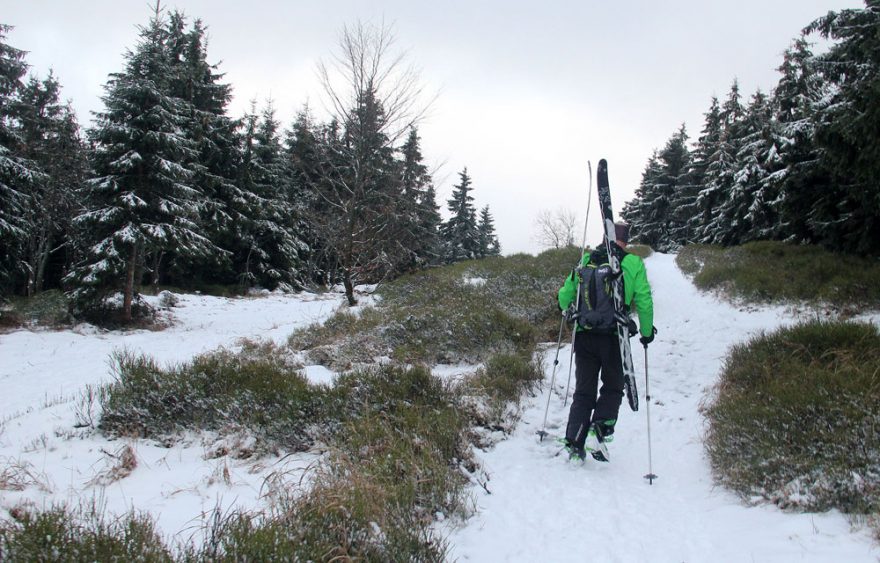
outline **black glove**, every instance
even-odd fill
[[[638,334],[638,328],[635,321],[634,320],[630,318],[628,322],[628,335],[630,338]]]
[[[564,319],[565,317],[566,322],[572,322],[577,319],[578,315],[577,307],[572,303],[563,313]]]
[[[652,327],[652,333],[648,336],[641,336],[639,340],[646,349],[649,343],[653,342],[654,338],[658,331],[657,331],[656,327]]]

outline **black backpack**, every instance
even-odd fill
[[[617,329],[612,283],[615,277],[609,263],[598,265],[590,264],[577,270],[580,280],[580,301],[578,305],[577,322],[583,329],[603,333],[615,333]]]

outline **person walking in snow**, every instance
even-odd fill
[[[599,461],[609,461],[607,444],[612,440],[620,406],[624,395],[624,378],[610,285],[613,278],[605,245],[601,244],[598,249],[583,256],[580,267],[569,275],[558,293],[559,306],[572,320],[576,319],[574,349],[576,364],[576,384],[569,414],[564,443],[572,459],[585,460],[587,450]],[[625,251],[629,233],[628,225],[615,223],[615,244],[609,245],[619,260],[623,277],[624,299],[627,309],[634,303],[637,310],[640,328],[636,329],[634,321],[629,321],[630,335],[640,332],[640,342],[646,347],[654,338],[652,295],[644,263],[640,257]],[[581,303],[575,303],[580,285]],[[602,386],[598,389],[600,374]]]

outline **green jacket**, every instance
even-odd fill
[[[623,273],[624,287],[624,298],[626,306],[630,307],[634,304],[637,311],[639,322],[639,329],[642,336],[651,336],[653,329],[653,303],[651,290],[647,277],[646,269],[643,260],[638,256],[624,252],[620,249],[619,257]],[[576,300],[580,278],[573,270],[558,292],[558,302],[561,309],[565,310]],[[581,261],[581,266],[586,266],[592,258],[595,263],[607,262],[607,258],[603,248],[590,254],[584,254]],[[577,330],[583,330],[579,325]]]

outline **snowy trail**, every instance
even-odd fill
[[[796,561],[876,561],[880,553],[866,531],[853,531],[847,519],[838,513],[816,514],[785,513],[772,506],[749,507],[730,492],[714,487],[701,440],[705,428],[698,407],[717,377],[729,346],[761,331],[794,320],[780,308],[744,311],[698,292],[676,267],[673,256],[655,255],[646,261],[655,299],[655,322],[660,334],[649,349],[654,474],[659,476],[652,486],[642,477],[649,471],[644,398],[644,350],[635,339],[633,353],[643,407],[634,414],[624,400],[614,442],[610,446],[611,464],[601,464],[589,459],[585,465],[569,463],[550,437],[540,444],[535,433],[541,426],[555,349],[548,349],[545,360],[547,380],[544,391],[527,404],[515,434],[481,457],[490,479],[487,485],[491,495],[475,488],[479,513],[450,535],[451,557],[459,561],[601,561],[605,562]],[[562,405],[569,364],[569,345],[562,348],[547,428],[553,434],[563,434],[568,412]]]

